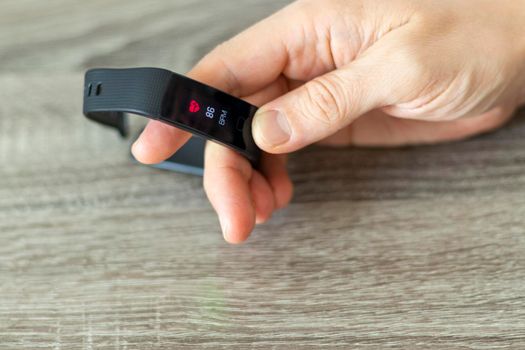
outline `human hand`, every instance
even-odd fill
[[[243,98],[254,104],[263,105],[254,119],[253,131],[256,142],[265,152],[260,169],[254,171],[247,160],[230,150],[213,143],[207,146],[204,185],[209,198],[219,216],[225,239],[233,244],[244,241],[257,223],[265,222],[274,211],[287,205],[292,195],[292,185],[286,171],[285,154],[320,141],[332,145],[394,146],[456,140],[491,130],[505,123],[519,105],[525,102],[525,0],[474,0],[464,1],[442,0],[423,1],[413,0],[311,0],[296,2],[219,46],[204,58],[188,75],[193,78]],[[133,148],[134,155],[141,162],[151,164],[166,160],[190,138],[187,133],[158,122],[150,122]]]

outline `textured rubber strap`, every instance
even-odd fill
[[[129,132],[125,113],[135,114],[164,122],[210,140],[218,142],[237,151],[245,156],[255,165],[260,159],[260,151],[253,140],[251,133],[251,121],[258,108],[225,93],[167,70],[156,68],[132,68],[130,69],[94,69],[86,72],[83,113],[87,118],[110,127],[118,129],[122,137],[127,137]],[[233,118],[240,118],[244,123],[242,129],[237,130],[233,127],[219,129],[214,124],[209,133],[195,127],[192,119],[178,117],[178,115],[186,113],[175,101],[181,97],[175,95],[182,95],[186,98],[197,98],[203,94],[210,101],[220,101],[221,105],[230,110]],[[241,123],[236,119],[230,122],[236,125]]]
[[[117,128],[123,136],[128,136],[128,128],[124,113],[136,114],[155,119],[160,119],[163,112],[167,110],[165,96],[173,76],[171,71],[154,68],[137,68],[135,69],[96,69],[88,71],[85,78],[86,84],[85,88],[84,113],[88,118],[105,125]]]

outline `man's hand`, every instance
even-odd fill
[[[292,198],[292,185],[286,171],[285,154],[320,141],[332,145],[394,146],[398,145],[428,143],[461,139],[494,129],[507,121],[517,106],[525,102],[525,0],[474,0],[464,1],[442,0],[312,0],[296,2],[216,48],[188,74],[193,78],[262,106],[254,120],[253,131],[257,143],[265,152],[260,170],[253,170],[247,160],[230,150],[213,143],[207,146],[204,185],[210,200],[219,216],[225,239],[234,244],[246,239],[256,224],[267,221],[274,211],[287,205]],[[132,150],[138,161],[149,164],[163,161],[179,149],[190,137],[187,133],[157,122],[150,122]]]

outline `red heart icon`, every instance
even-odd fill
[[[197,101],[193,100],[190,102],[189,111],[192,113],[196,113],[201,110],[200,106]]]

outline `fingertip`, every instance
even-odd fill
[[[150,121],[141,134],[132,146],[131,151],[136,160],[144,164],[156,164],[161,162],[172,156],[191,136],[190,134],[181,130],[157,121]]]
[[[220,218],[220,223],[224,240],[231,244],[238,245],[244,243],[248,238],[255,227],[255,223],[254,219],[248,220],[245,222],[240,222],[238,219],[230,220],[226,218]]]
[[[283,153],[287,151],[289,141],[291,140],[292,134],[292,130],[289,122],[285,114],[280,111],[275,109],[265,110],[262,109],[255,115],[252,126],[254,139],[257,145],[263,150],[269,153],[276,154]]]
[[[146,165],[150,165],[155,164],[161,162],[158,158],[154,153],[142,139],[142,135],[131,145],[131,152],[133,156],[138,162]]]
[[[134,143],[133,143],[131,148],[131,152],[134,158],[139,162],[145,164],[146,159],[147,160],[144,156],[143,144],[139,137]]]

